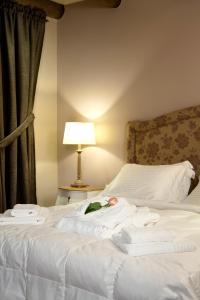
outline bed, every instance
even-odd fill
[[[155,212],[159,212],[162,226],[168,229],[176,228],[181,237],[185,237],[196,245],[195,251],[191,252],[150,255],[146,255],[139,257],[132,257],[124,253],[109,239],[98,239],[94,237],[59,231],[54,225],[65,215],[75,209],[79,204],[73,204],[66,206],[57,206],[49,208],[49,215],[44,225],[32,226],[28,225],[6,226],[0,226],[0,300],[39,300],[43,299],[54,300],[159,300],[167,299],[200,300],[200,206],[188,203],[159,203],[151,201],[143,203],[139,201],[138,206],[149,205]],[[127,136],[127,162],[145,165],[170,164],[188,160],[193,164],[198,179],[200,172],[200,105],[168,114],[150,121],[140,122],[129,122]],[[198,183],[196,179],[191,189]]]

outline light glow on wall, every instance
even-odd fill
[[[75,100],[73,96],[73,98],[69,100],[68,101],[73,108],[81,115],[88,119],[93,120],[97,119],[103,116],[106,112],[110,110],[117,101],[117,99],[113,99],[111,96],[109,99],[108,95],[101,95],[97,94],[85,95],[77,95]]]

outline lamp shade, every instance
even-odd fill
[[[70,144],[87,145],[94,144],[96,143],[95,138],[95,133],[94,124],[90,122],[66,122],[65,125],[64,135],[63,140],[63,144]]]

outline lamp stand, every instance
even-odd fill
[[[87,184],[83,183],[83,181],[81,179],[81,155],[82,151],[81,146],[79,143],[78,148],[76,151],[78,155],[77,160],[77,178],[73,184],[71,184],[71,187],[80,188],[88,186]]]

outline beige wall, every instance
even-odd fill
[[[58,24],[58,176],[59,184],[68,184],[74,179],[76,171],[76,157],[72,146],[68,147],[62,145],[62,138],[65,121],[93,119],[97,125],[98,143],[96,147],[87,147],[83,153],[83,178],[90,184],[103,185],[109,182],[125,161],[125,126],[128,120],[151,118],[171,111],[200,103],[200,37],[199,33],[200,25],[199,13],[200,9],[200,0],[175,0],[122,0],[122,5],[117,9],[90,9],[74,7],[68,8],[63,19]]]
[[[36,150],[36,170],[37,192],[38,204],[46,206],[54,204],[56,198],[57,188],[57,22],[50,18],[46,25],[46,30],[42,55],[38,80],[37,88],[34,111],[35,115],[35,128]]]

